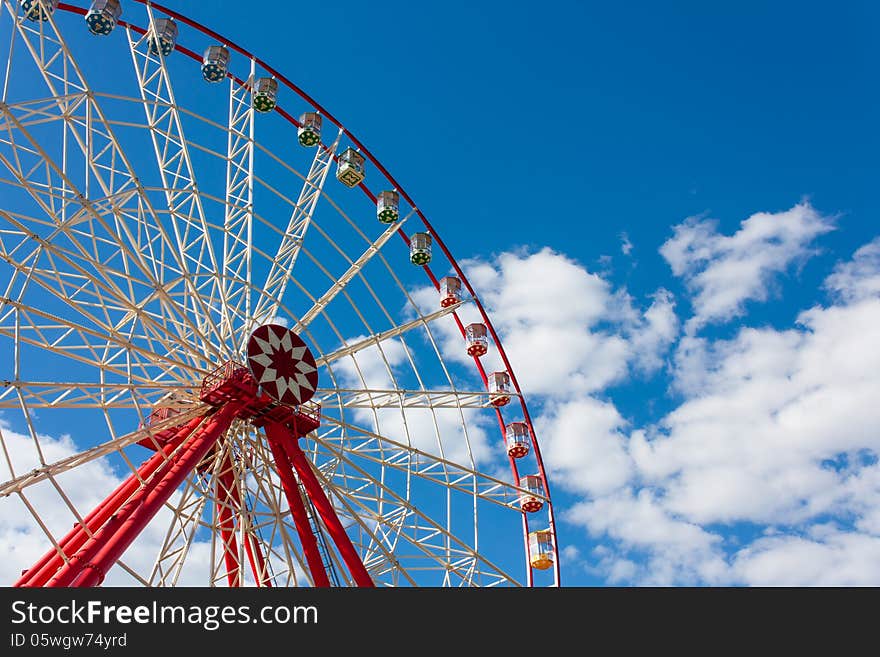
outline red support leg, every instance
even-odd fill
[[[310,463],[300,448],[298,442],[298,438],[282,425],[272,423],[265,428],[271,442],[273,438],[282,445],[287,454],[315,508],[318,512],[357,585],[363,587],[371,587],[375,586],[363,563],[313,472]]]
[[[75,586],[86,587],[100,585],[107,572],[116,562],[144,528],[225,432],[240,409],[239,405],[229,402],[207,418],[206,422],[192,436],[187,443],[157,475],[150,485],[139,490],[90,540],[71,562],[61,575],[53,580],[55,586]]]
[[[223,547],[228,583],[231,588],[240,586],[241,563],[239,563],[238,546],[235,533],[235,515],[234,510],[239,508],[237,503],[238,493],[236,488],[231,457],[228,453],[221,468],[221,473],[217,476],[215,486],[219,525]]]
[[[285,440],[291,439],[285,428],[279,425],[271,424],[266,427],[268,440],[282,484],[303,548],[308,566],[312,575],[313,582],[316,587],[330,587],[330,582],[322,561],[315,536],[312,532],[300,492],[299,486],[293,473],[287,454],[279,437]]]
[[[243,532],[243,537],[245,549],[251,569],[258,587],[264,586],[271,588],[264,556],[260,545],[256,537]],[[224,484],[229,503],[232,509],[242,509],[240,490],[233,485],[234,478],[230,476],[231,482]],[[232,473],[231,459],[227,458],[227,463],[224,467],[224,472]],[[237,554],[237,547],[233,549],[233,554]],[[227,558],[227,572],[230,572]],[[227,544],[225,537],[223,545]],[[230,581],[230,586],[234,585]],[[236,564],[238,563],[236,555]]]
[[[85,517],[57,545],[69,559],[86,543],[90,534],[93,534],[108,521],[142,484],[152,476],[160,466],[167,462],[168,457],[192,432],[204,420],[201,416],[191,420],[180,428],[172,439],[139,467],[137,473],[131,475],[97,507]],[[54,574],[65,564],[65,560],[57,549],[51,549],[15,583],[15,587],[40,587],[45,585]]]

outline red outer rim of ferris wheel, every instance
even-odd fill
[[[548,501],[548,527],[553,538],[554,566],[555,584],[560,585],[560,572],[556,526],[550,487],[531,417],[523,394],[503,346],[486,311],[460,266],[428,219],[405,190],[381,163],[359,139],[344,127],[342,123],[320,104],[284,75],[254,54],[218,33],[174,10],[150,0],[133,0],[139,4],[148,6],[214,39],[258,65],[299,96],[340,130],[376,168],[411,207],[428,230],[472,298],[493,340],[519,399],[524,421],[529,428],[535,458]],[[525,544],[527,579],[528,586],[533,586],[533,570],[529,563],[529,526],[527,513],[523,513],[523,539]],[[59,3],[57,9],[85,16],[87,9],[67,3]],[[174,49],[200,63],[201,58],[197,53],[177,43]],[[120,19],[117,24],[141,34],[147,33],[144,28]],[[275,110],[292,125],[299,126],[298,120],[278,106]],[[479,358],[473,357],[484,385],[488,385],[488,378]],[[439,282],[428,265],[422,266],[434,286],[439,290]],[[357,186],[375,203],[376,197],[363,182]],[[515,460],[510,456],[509,460],[515,482],[520,480]],[[495,410],[503,437],[505,425],[500,409],[496,406]],[[452,314],[464,338],[464,327],[456,312]],[[397,232],[408,245],[410,239],[400,227]],[[244,80],[228,74],[238,84],[243,86]]]

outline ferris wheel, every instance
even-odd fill
[[[552,501],[539,447],[522,392],[489,317],[459,265],[416,203],[361,142],[336,118],[276,69],[231,41],[167,7],[139,0],[97,0],[86,7],[50,0],[1,0],[0,49],[5,55],[0,126],[0,517],[16,517],[14,556],[27,559],[8,586],[93,586],[101,584],[271,586],[558,586],[559,570]]]

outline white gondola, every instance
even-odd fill
[[[511,383],[509,374],[505,371],[501,372],[494,372],[488,375],[488,388],[490,395],[490,402],[493,406],[500,407],[509,404],[511,397]]]
[[[460,280],[456,277],[449,276],[440,279],[439,283],[440,305],[444,308],[457,304],[461,301],[461,291],[462,285]]]
[[[95,35],[102,36],[109,35],[115,27],[122,13],[120,0],[94,0],[85,16],[85,21],[90,32]]]
[[[160,53],[165,57],[169,56],[175,47],[178,34],[178,29],[177,25],[173,20],[164,18],[155,19],[149,41],[149,48],[151,53],[155,55]]]
[[[21,0],[20,4],[26,18],[31,21],[47,21],[57,8],[60,0]]]
[[[522,512],[533,513],[538,511],[543,507],[545,494],[543,483],[540,475],[526,475],[519,478],[519,487],[529,492],[521,493],[519,500]]]
[[[524,422],[512,422],[506,426],[505,435],[507,451],[509,456],[516,459],[521,458],[527,455],[530,449],[529,426]]]
[[[298,140],[301,145],[305,147],[313,147],[320,143],[321,130],[322,126],[322,116],[316,112],[305,112],[299,117]]]
[[[540,570],[545,570],[551,568],[554,562],[554,553],[552,536],[549,529],[529,532],[529,549],[530,563],[533,568]]]
[[[336,176],[339,181],[351,188],[358,186],[365,178],[365,157],[353,148],[349,147],[339,156]]]
[[[465,335],[467,346],[467,352],[469,356],[480,357],[484,355],[488,352],[488,340],[487,329],[485,325],[481,323],[474,323],[468,325],[465,330]]]
[[[213,83],[219,82],[225,79],[227,75],[230,56],[230,52],[226,47],[219,45],[212,45],[207,47],[203,55],[203,59],[201,69],[203,77],[206,81]]]
[[[387,190],[379,193],[377,199],[377,217],[380,222],[388,224],[395,222],[399,217],[399,194],[395,191]]]

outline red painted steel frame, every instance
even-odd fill
[[[148,480],[176,449],[202,421],[204,417],[200,416],[191,420],[180,428],[175,436],[146,461],[97,507],[70,531],[58,544],[58,548],[49,551],[13,585],[17,587],[42,587],[74,553],[122,506],[140,486],[142,482]]]
[[[270,442],[280,444],[297,473],[313,505],[320,516],[356,584],[361,587],[371,587],[375,586],[362,561],[341,523],[332,505],[327,498],[298,443],[298,437],[282,425],[275,423],[266,426],[266,432]]]
[[[247,533],[244,537],[244,545],[251,569],[258,587],[263,586],[271,588],[271,582],[268,573],[264,556],[260,544],[252,534]],[[225,489],[228,497],[227,501],[232,510],[241,509],[242,505],[241,496],[238,487],[231,485]],[[228,460],[226,467],[228,467],[231,476],[231,460]],[[229,566],[227,560],[227,575],[229,572]],[[233,554],[237,554],[237,548],[235,548]],[[230,586],[236,586],[234,584],[230,583]],[[235,563],[238,564],[237,557]]]
[[[240,585],[241,565],[238,558],[238,547],[235,532],[235,517],[234,510],[240,507],[235,503],[233,491],[238,491],[235,487],[235,480],[232,470],[232,460],[228,452],[222,464],[220,474],[215,477],[216,502],[218,509],[218,520],[227,574],[227,580],[230,587],[236,587]]]
[[[196,429],[180,450],[167,461],[152,480],[139,490],[94,534],[68,563],[64,565],[47,585],[51,587],[88,587],[100,585],[106,574],[184,480],[190,474],[228,428],[239,409],[238,405],[230,402],[206,418],[206,422]]]
[[[551,500],[551,490],[531,417],[519,384],[502,344],[488,315],[460,266],[430,222],[405,190],[371,152],[335,117],[303,90],[270,65],[247,50],[221,35],[177,12],[151,0],[135,0],[139,4],[148,5],[154,9],[224,44],[232,50],[253,61],[277,79],[339,128],[409,204],[421,220],[471,295],[483,321],[486,325],[510,377],[513,387],[519,396],[523,418],[529,428],[534,454],[547,499]],[[560,572],[553,505],[551,501],[547,506],[549,524],[553,537],[555,585],[560,585]],[[59,9],[83,15],[87,11],[81,7],[60,2]],[[524,539],[528,563],[528,516],[523,512]],[[175,48],[196,61],[201,61],[201,57],[196,53],[179,45]],[[297,120],[279,106],[275,110],[293,125],[298,125]],[[422,267],[435,287],[439,290],[439,282],[428,265]],[[374,203],[377,197],[361,182],[360,188]],[[119,21],[120,25],[131,28],[142,34],[146,31],[125,21]],[[529,586],[533,584],[533,570],[527,565],[527,577]],[[500,408],[495,410],[502,428],[504,424]],[[400,228],[398,233],[408,245],[410,240]],[[453,314],[464,336],[464,328],[455,312]],[[478,358],[474,358],[481,373],[485,381],[485,376]],[[237,83],[242,84],[241,79],[231,76]],[[519,481],[514,467],[514,479]]]
[[[320,555],[316,539],[309,524],[307,515],[300,492],[299,485],[294,475],[286,452],[281,441],[288,439],[288,432],[282,426],[281,431],[274,429],[280,425],[273,424],[266,427],[267,436],[286,498],[298,533],[312,578],[314,587],[330,587],[330,582]]]

